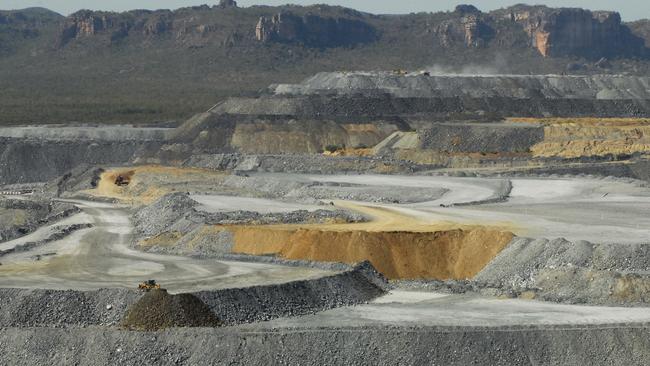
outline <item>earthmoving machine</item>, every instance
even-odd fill
[[[118,175],[115,181],[115,185],[122,187],[123,186],[127,186],[130,182],[129,178],[123,175]]]
[[[138,289],[140,290],[147,291],[155,289],[161,289],[161,288],[160,284],[156,283],[156,281],[154,280],[148,280],[144,282],[143,282],[138,285]]]

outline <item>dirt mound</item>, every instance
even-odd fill
[[[139,301],[131,306],[120,324],[126,328],[136,330],[154,331],[172,327],[215,327],[220,325],[220,322],[205,303],[195,296],[191,294],[183,294],[171,295],[165,290],[151,290],[144,295]]]
[[[154,202],[163,196],[170,193],[187,190],[188,182],[192,182],[191,187],[197,191],[208,192],[223,181],[224,173],[194,168],[182,168],[151,165],[144,165],[126,169],[109,170],[102,173],[95,189],[86,191],[85,193],[96,196],[118,199],[124,203],[128,203],[140,205]],[[119,175],[128,181],[128,185],[119,186],[116,182]]]
[[[509,232],[483,228],[446,230],[430,232],[380,231],[368,231],[356,230],[344,231],[283,227],[248,227],[229,227],[233,233],[235,241],[233,252],[256,255],[277,255],[287,259],[301,259],[319,261],[353,263],[369,260],[377,270],[390,279],[467,279],[473,277],[503,249],[512,239],[513,235]]]

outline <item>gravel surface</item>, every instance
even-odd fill
[[[28,242],[14,246],[14,247],[3,250],[0,250],[0,258],[4,256],[9,254],[23,252],[27,252],[39,247],[55,241],[58,241],[76,231],[92,227],[92,224],[75,224],[71,225],[56,226],[52,228],[52,233],[47,237],[41,240],[32,242]]]
[[[62,364],[95,365],[264,365],[274,364],[297,365],[427,365],[576,365],[604,365],[645,366],[650,358],[650,328],[643,326],[608,325],[608,326],[496,328],[456,327],[378,327],[302,329],[227,328],[213,329],[198,328],[188,329],[175,329],[157,333],[125,331],[113,329],[74,329],[12,328],[0,329],[0,363],[40,365]]]
[[[121,289],[104,289],[93,291],[27,290],[20,289],[0,289],[0,327],[56,327],[102,325],[115,325],[119,323],[129,305],[135,302],[142,294],[137,291]]]
[[[53,223],[81,211],[73,205],[67,203],[47,200],[11,199],[0,198],[0,242],[3,242],[15,239],[33,232],[42,226]]]

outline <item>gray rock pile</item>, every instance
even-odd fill
[[[318,223],[335,221],[340,222],[358,222],[366,219],[360,215],[342,210],[318,210],[312,211],[302,210],[279,213],[261,213],[248,211],[208,212],[198,210],[198,203],[187,194],[178,192],[166,195],[135,213],[133,219],[134,224],[135,242],[167,233],[175,235],[176,239],[173,246],[156,246],[146,247],[145,250],[152,252],[209,257],[228,254],[233,244],[232,234],[225,232],[206,233],[201,231],[207,225],[242,225],[246,224],[257,225],[311,223]]]
[[[637,305],[646,306],[650,301],[650,244],[625,245],[611,244],[595,244],[584,241],[570,242],[564,239],[538,239],[516,238],[473,279],[479,288],[492,288],[504,293],[517,294],[530,291],[539,299],[561,302],[615,305]]]
[[[363,262],[353,269],[335,275],[312,280],[298,281],[270,286],[258,286],[240,289],[227,289],[216,291],[206,291],[195,293],[197,297],[204,301],[225,324],[249,323],[268,320],[280,317],[304,315],[338,307],[364,303],[385,294],[389,288],[383,276],[375,270],[369,262]]]
[[[189,212],[193,212],[198,203],[190,198],[188,193],[175,192],[164,196],[157,200],[153,203],[139,210],[133,217],[134,221],[136,236],[143,237],[154,236],[168,230],[173,230],[182,225],[189,226],[191,221],[185,219]]]

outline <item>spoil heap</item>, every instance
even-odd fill
[[[121,325],[126,328],[136,330],[155,331],[172,327],[215,327],[220,325],[220,322],[205,303],[195,296],[191,294],[183,294],[171,295],[164,289],[148,291],[138,302],[132,305],[123,319]]]

